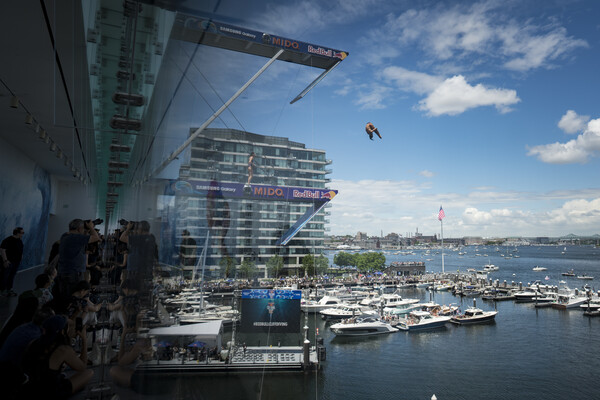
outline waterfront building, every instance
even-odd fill
[[[277,240],[314,204],[311,198],[299,201],[236,197],[200,195],[193,193],[182,193],[175,196],[172,209],[163,208],[163,214],[169,214],[173,220],[171,226],[176,226],[174,249],[182,240],[182,233],[187,230],[195,242],[193,251],[199,256],[206,246],[207,253],[205,274],[215,277],[233,276],[236,271],[226,271],[225,259],[229,257],[234,263],[233,268],[249,261],[258,269],[258,276],[266,277],[269,273],[267,266],[268,260],[277,255],[283,259],[283,270],[277,274],[295,275],[299,273],[303,257],[309,254],[320,254],[325,250],[324,242],[328,211],[324,208],[307,223],[286,246],[277,245]],[[181,181],[200,182],[215,186],[246,183],[248,179],[248,160],[251,153],[255,154],[251,185],[259,185],[266,190],[281,190],[286,188],[325,189],[330,180],[326,177],[332,170],[326,167],[332,162],[326,159],[325,151],[306,148],[305,144],[295,142],[283,137],[268,136],[231,129],[207,129],[192,142],[189,162],[181,165],[179,177]],[[176,264],[178,255],[173,252],[167,257],[169,263]],[[210,225],[218,226],[222,229],[208,229]],[[206,234],[210,231],[212,236],[206,242]],[[214,222],[206,216],[214,213]],[[194,267],[186,265],[189,274]],[[163,237],[163,243],[170,238]],[[191,128],[190,134],[197,129]]]

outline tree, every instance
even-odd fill
[[[304,272],[305,276],[308,275],[314,275],[315,259],[313,255],[312,254],[308,254],[302,258],[302,268]]]
[[[381,252],[377,253],[371,252],[366,253],[358,254],[357,267],[359,271],[363,272],[376,271],[380,271],[384,268],[386,260],[385,256]]]
[[[256,271],[256,266],[255,262],[247,258],[245,259],[244,259],[239,269],[240,271],[241,276],[246,279],[249,279],[253,277]]]
[[[316,273],[320,275],[326,273],[329,266],[329,260],[322,254],[315,258],[315,267]]]
[[[335,264],[341,267],[348,266],[356,266],[356,257],[354,257],[358,254],[352,254],[344,252],[340,252],[334,256],[334,261],[333,259],[334,264]]]
[[[279,274],[283,268],[284,262],[283,263],[283,258],[278,255],[275,255],[268,260],[266,264],[267,269],[270,276],[277,278]]]
[[[224,274],[225,278],[229,278],[233,267],[234,267],[235,263],[233,259],[231,257],[227,256],[222,258],[219,262],[219,265],[224,272]]]

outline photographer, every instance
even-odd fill
[[[58,271],[56,282],[54,296],[57,300],[59,312],[64,311],[65,302],[71,294],[76,284],[83,279],[86,269],[86,249],[88,244],[98,242],[100,239],[96,230],[94,229],[95,223],[102,223],[102,220],[88,221],[84,221],[81,219],[74,219],[69,224],[69,231],[61,236],[59,248]],[[89,234],[84,231],[87,227]]]
[[[122,234],[120,238],[121,241],[128,244],[128,254],[126,274],[126,278],[138,281],[140,285],[140,293],[145,299],[149,295],[151,282],[153,274],[155,263],[158,258],[158,254],[156,242],[154,235],[150,233],[150,224],[146,221],[135,222],[128,222],[126,229]]]

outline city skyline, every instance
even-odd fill
[[[441,204],[445,212],[444,237],[480,236],[484,237],[594,235],[600,223],[600,187],[596,176],[599,169],[600,118],[595,99],[600,80],[595,67],[598,63],[599,27],[594,16],[600,14],[600,4],[592,1],[529,1],[411,2],[370,0],[352,1],[236,2],[222,3],[213,14],[215,4],[207,4],[205,12],[224,22],[349,52],[347,58],[298,103],[288,103],[322,71],[279,61],[273,64],[211,127],[227,127],[260,134],[281,136],[324,151],[333,162],[330,187],[340,192],[331,205],[330,234],[363,231],[369,233],[419,231],[441,233],[437,214]],[[183,71],[187,61],[194,63],[186,72],[190,85],[180,89],[178,104],[167,117],[187,127],[200,125],[265,63],[267,59],[183,42],[172,60]],[[383,136],[370,141],[363,128],[368,120],[376,124]]]

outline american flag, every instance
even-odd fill
[[[442,221],[441,220],[445,217],[445,215],[444,211],[441,205],[440,208],[438,215],[438,220]]]

